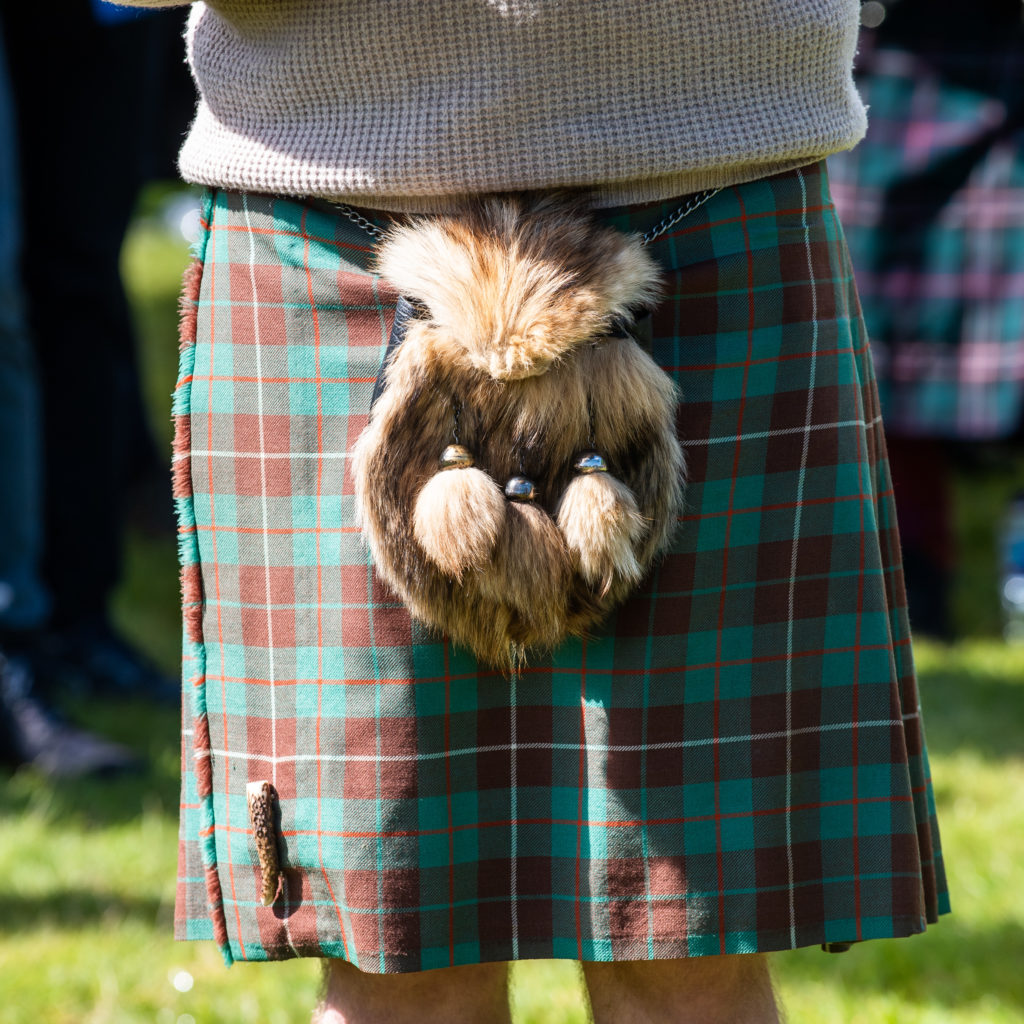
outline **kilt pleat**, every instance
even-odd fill
[[[175,404],[186,631],[181,867],[176,918],[179,938],[216,938],[230,959],[339,956],[370,972],[402,972],[489,961],[548,957],[611,961],[760,951],[922,932],[948,905],[905,608],[897,533],[872,364],[841,231],[831,204],[823,164],[722,191],[650,247],[666,272],[666,294],[653,316],[653,355],[681,387],[678,427],[689,465],[688,499],[670,553],[596,634],[535,658],[509,680],[415,622],[377,577],[355,522],[347,456],[365,423],[398,296],[370,271],[371,240],[327,204],[221,191],[209,195]],[[260,905],[260,874],[246,809],[246,783],[270,780],[279,796],[282,886],[272,907]],[[602,213],[622,230],[647,231],[675,208],[671,202]]]

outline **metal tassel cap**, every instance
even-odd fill
[[[574,470],[583,475],[587,475],[595,473],[608,472],[608,468],[604,457],[595,451],[587,451],[578,455],[574,461],[573,466]]]
[[[507,499],[518,502],[533,502],[536,497],[536,487],[533,481],[523,476],[513,476],[506,483],[504,492]]]
[[[468,468],[474,465],[474,456],[464,445],[453,444],[446,447],[441,455],[440,464],[442,469],[459,468]]]

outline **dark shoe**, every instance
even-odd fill
[[[124,747],[67,724],[33,693],[32,677],[27,664],[0,654],[0,760],[12,768],[28,763],[44,774],[56,778],[75,778],[90,775],[111,775],[139,768],[139,762],[133,753]]]
[[[62,682],[57,687],[90,696],[108,696],[146,699],[169,705],[177,705],[180,699],[180,687],[177,681],[167,676],[142,653],[117,634],[104,617],[85,620],[51,632],[51,647],[57,663],[55,674]]]

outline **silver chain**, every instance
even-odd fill
[[[703,191],[695,194],[641,237],[641,245],[646,246],[665,234],[681,220],[708,201],[721,190],[716,188]],[[372,222],[348,204],[340,203],[333,203],[339,212],[366,232],[377,241],[385,234],[385,230]]]
[[[702,191],[692,196],[681,206],[671,213],[641,237],[641,245],[646,246],[669,231],[677,223],[709,200],[721,190],[716,188]]]
[[[365,231],[373,238],[379,240],[386,231],[362,215],[348,204],[340,203],[331,203],[343,215]]]

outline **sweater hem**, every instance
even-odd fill
[[[817,162],[833,153],[852,148],[864,134],[859,130],[855,135],[832,146],[783,158],[674,172],[663,175],[616,182],[583,184],[539,183],[530,189],[510,188],[509,191],[562,190],[591,193],[594,209],[605,209],[663,201],[709,189],[727,188],[789,171]],[[466,200],[494,190],[466,191],[434,195],[420,195],[380,191],[370,188],[364,191],[335,191],[327,187],[303,186],[285,177],[277,181],[259,180],[201,171],[183,164],[180,169],[183,178],[190,183],[247,192],[254,192],[348,204],[370,210],[415,214],[435,214],[448,212]]]

